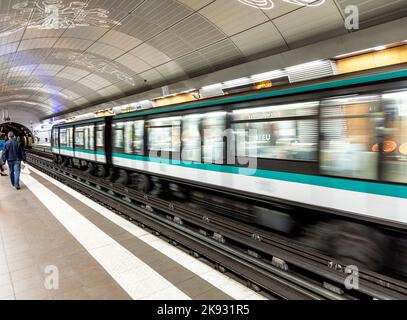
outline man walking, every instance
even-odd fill
[[[8,135],[9,140],[6,142],[2,156],[3,162],[7,161],[9,169],[9,173],[12,186],[19,190],[20,190],[20,179],[21,161],[26,161],[26,157],[25,152],[20,143],[17,141],[13,132],[9,132]]]
[[[0,133],[0,176],[7,176],[6,172],[5,174],[5,170],[4,166],[5,164],[2,159],[2,155],[5,145],[5,134],[1,132]]]

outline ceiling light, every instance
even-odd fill
[[[407,100],[407,91],[403,90],[404,91],[397,91],[383,94],[383,96],[381,96],[385,99],[400,99]]]
[[[241,3],[254,8],[264,10],[270,10],[274,8],[274,1],[272,0],[237,0]],[[300,6],[315,7],[319,6],[325,3],[327,1],[325,0],[282,0],[285,2],[291,4]]]
[[[267,72],[259,74],[258,74],[251,76],[252,79],[256,81],[268,80],[273,79],[284,76],[285,75],[283,71],[281,70],[276,70],[274,71]]]
[[[302,6],[316,7],[321,5],[325,3],[325,0],[283,0],[283,1],[288,3],[297,5]]]
[[[178,94],[184,94],[189,93],[196,90],[197,89],[189,89],[187,90],[182,91]]]
[[[244,78],[241,78],[229,81],[224,82],[224,85],[227,87],[231,87],[243,85],[249,83],[250,83],[250,79],[246,77],[242,77]]]
[[[339,55],[334,57],[334,59],[338,59],[352,56],[360,54],[365,53],[372,51],[372,50],[370,47],[369,49],[365,49],[352,52],[344,54]]]
[[[374,50],[377,51],[385,50],[386,48],[386,46],[377,46],[379,47],[375,47]]]
[[[274,4],[272,0],[237,0],[241,3],[254,8],[264,10],[269,10],[273,8],[274,6]]]
[[[219,88],[223,87],[222,86],[222,84],[221,83],[217,83],[217,84],[208,85],[201,88],[203,90],[211,90]]]
[[[315,67],[319,65],[325,61],[323,60],[318,60],[314,61],[306,63],[293,66],[289,67],[288,67],[284,70],[289,71],[296,71],[305,69]]]

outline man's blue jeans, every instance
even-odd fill
[[[19,186],[20,182],[20,181],[21,161],[8,161],[9,173],[12,186],[15,187]]]

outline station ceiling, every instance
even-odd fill
[[[78,1],[56,0],[0,0],[0,109],[29,108],[41,118],[119,98],[135,93],[220,70],[228,67],[292,49],[351,32],[345,28],[346,6],[357,5],[360,12],[360,28],[362,29],[396,19],[407,15],[407,0],[177,0],[98,0]]]

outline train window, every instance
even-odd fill
[[[226,112],[214,112],[202,115],[202,127],[203,137],[202,156],[204,163],[215,163],[220,164],[224,162],[224,138],[226,134],[225,130],[226,128]]]
[[[325,174],[342,176],[355,178],[374,179],[378,179],[378,153],[374,150],[377,143],[377,128],[382,125],[383,115],[380,110],[380,100],[378,96],[351,96],[349,97],[335,98],[323,101],[321,109],[321,149],[320,154],[321,172]]]
[[[73,127],[69,127],[71,128],[67,128],[67,147],[72,148],[73,148]]]
[[[139,121],[134,121],[134,142],[133,140],[134,153],[138,155],[143,155],[144,153],[144,120],[137,120]]]
[[[86,150],[94,150],[94,125],[91,125],[84,127],[84,140],[85,144],[84,145]]]
[[[114,138],[114,147],[118,149],[123,149],[124,147],[124,123],[122,122],[117,123],[113,124]]]
[[[201,162],[201,136],[200,127],[201,115],[189,115],[183,117],[182,140],[182,160],[188,161],[192,161]]]
[[[236,147],[236,152],[237,156],[262,158],[269,159],[298,160],[296,161],[317,161],[318,131],[318,124],[317,120],[308,120],[273,121],[259,122],[240,123],[232,125],[235,133]]]
[[[71,127],[69,128],[61,128],[60,131],[60,142],[61,146],[71,148],[73,148],[73,128]]]
[[[96,126],[96,147],[99,148],[103,148],[104,146],[104,136],[105,124],[100,124]]]
[[[89,150],[95,150],[95,125],[93,124],[88,126],[89,134]]]
[[[132,154],[133,152],[133,133],[134,129],[133,122],[131,121],[126,121],[124,127],[124,152],[127,154]]]
[[[52,131],[52,145],[56,147],[60,146],[59,145],[59,130],[58,128],[54,128]]]
[[[179,152],[181,142],[180,138],[181,128],[181,117],[173,117],[167,118],[155,119],[147,122],[148,134],[148,149],[154,153],[156,151],[173,152]],[[154,154],[149,155],[154,156]]]
[[[114,124],[115,148],[124,149],[124,153],[129,154],[144,155],[144,120],[138,120],[136,121],[130,121],[122,122]]]
[[[84,128],[82,127],[76,127],[75,130],[75,146],[82,147],[84,146]]]
[[[382,150],[383,154],[382,177],[387,181],[407,183],[407,91],[385,94],[384,93],[383,98],[385,106],[386,117],[386,121],[384,141]]]
[[[84,145],[85,149],[89,149],[89,132],[87,127],[82,128],[84,129]]]
[[[236,155],[244,157],[253,157],[269,159],[298,160],[297,161],[317,161],[318,137],[318,122],[317,118],[319,102],[307,102],[250,109],[237,110],[233,112],[232,117],[233,122],[232,127],[235,135],[236,147]]]
[[[67,129],[65,128],[61,128],[60,131],[60,145],[64,147],[68,146],[67,145]]]

